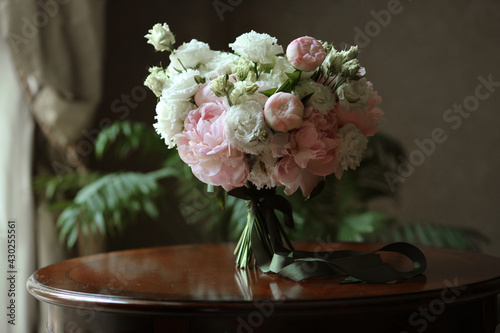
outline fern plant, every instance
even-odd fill
[[[160,169],[148,172],[124,171],[106,174],[67,174],[61,179],[54,177],[44,177],[37,180],[37,187],[45,189],[46,196],[54,201],[52,208],[62,210],[57,222],[60,229],[60,239],[70,247],[74,245],[79,235],[100,234],[115,235],[143,215],[153,219],[158,218],[161,200],[165,193],[162,183],[163,178],[172,177],[176,180],[175,193],[179,203],[178,207],[186,223],[195,225],[211,236],[212,241],[233,241],[237,239],[246,221],[247,210],[244,201],[230,196],[225,200],[223,211],[216,202],[216,196],[207,190],[207,186],[197,179],[186,164],[181,161],[175,150],[168,150],[150,126],[139,123],[124,121],[115,123],[101,132],[96,141],[96,157],[102,157],[110,154],[119,159],[126,159],[135,151],[147,156],[159,156],[165,161]],[[427,223],[399,224],[391,217],[369,209],[370,202],[380,197],[396,200],[395,195],[383,176],[385,171],[397,172],[398,156],[405,155],[402,149],[393,139],[379,133],[370,140],[364,159],[356,171],[346,171],[340,181],[333,176],[327,177],[320,193],[306,203],[300,193],[287,197],[294,209],[295,228],[287,231],[292,239],[303,240],[320,238],[330,241],[398,241],[403,240],[418,244],[446,246],[464,249],[476,249],[486,240],[483,236],[472,230],[461,228],[453,228]],[[55,200],[57,192],[63,192],[72,199],[59,201]]]
[[[114,235],[124,230],[126,226],[136,220],[142,215],[155,219],[159,214],[158,204],[163,192],[159,180],[175,174],[173,167],[168,167],[146,173],[129,171],[106,174],[93,173],[87,174],[68,173],[62,176],[46,176],[37,178],[35,182],[35,189],[44,188],[46,197],[53,202],[48,208],[61,211],[56,224],[60,229],[60,240],[66,243],[69,248],[74,246],[80,234],[85,237],[91,234]],[[140,123],[118,122],[101,132],[96,142],[96,155],[101,158],[113,144],[113,154],[118,158],[125,158],[132,152],[146,146],[145,152],[164,152],[164,148],[158,140],[156,134]],[[62,197],[71,197],[71,200],[56,201],[56,192]]]

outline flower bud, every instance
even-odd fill
[[[342,70],[341,70],[343,75],[349,77],[359,77],[358,73],[362,67],[357,59],[353,59],[346,62],[342,65]]]
[[[213,80],[210,88],[214,93],[217,97],[227,97],[233,89],[234,88],[234,84],[230,81],[228,79],[228,75],[222,75]]]
[[[266,102],[264,109],[264,118],[271,128],[277,131],[286,132],[301,126],[303,122],[304,106],[298,97],[292,94],[283,92],[279,92],[272,95]]]
[[[156,51],[166,51],[164,50],[173,51],[173,45],[175,42],[175,37],[171,31],[170,31],[169,27],[166,23],[162,24],[158,23],[153,26],[153,28],[148,31],[149,33],[143,37],[148,39],[147,43],[151,44],[155,47]]]
[[[154,66],[156,67],[151,67],[149,70],[150,74],[146,79],[144,83],[144,85],[148,87],[157,97],[160,97],[164,86],[167,79],[168,78],[163,68]]]
[[[341,52],[339,52],[334,49],[332,49],[328,54],[325,59],[325,66],[327,67],[329,74],[331,74],[335,75],[341,72],[343,60],[344,58]]]
[[[349,50],[345,51],[344,50],[345,58],[344,56],[345,60],[343,61],[349,61],[357,57],[358,53],[359,50],[357,45],[355,46],[351,46]]]
[[[332,49],[333,51],[334,49],[334,48],[333,44],[327,42],[319,41],[322,45],[324,49],[326,54],[330,53]]]
[[[234,69],[234,71],[236,74],[238,80],[241,81],[245,80],[253,69],[254,63],[253,63],[242,58],[240,58]]]
[[[309,71],[314,71],[318,66],[322,64],[325,58],[326,54],[323,46],[319,41],[312,37],[305,36],[294,40],[288,45],[286,52],[287,58],[294,67],[299,70],[308,72]]]
[[[254,94],[258,89],[259,87],[258,85],[252,82],[244,81],[240,81],[235,83],[229,97],[233,105],[239,104],[238,99],[243,96],[250,95]]]

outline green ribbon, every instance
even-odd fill
[[[369,253],[345,250],[333,251],[303,251],[295,250],[286,235],[276,215],[275,210],[282,211],[285,223],[290,228],[294,226],[291,205],[285,198],[277,194],[274,189],[258,190],[254,187],[241,187],[228,192],[228,194],[242,199],[251,201],[259,225],[252,225],[251,236],[251,248],[257,267],[264,272],[278,274],[283,277],[296,281],[300,281],[314,277],[337,277],[348,276],[342,283],[351,283],[355,282],[382,283],[404,279],[409,279],[424,273],[427,265],[425,256],[416,246],[403,242],[391,243]],[[413,268],[409,271],[399,271],[389,264],[382,261],[379,252],[395,252],[407,257],[413,262]],[[263,238],[268,236],[267,243],[272,246],[265,246]]]
[[[299,281],[313,277],[334,277],[349,276],[343,283],[358,282],[364,281],[370,283],[382,283],[404,279],[409,279],[417,276],[425,272],[427,264],[424,254],[416,247],[408,243],[402,242],[396,242],[384,246],[374,251],[367,253],[356,251],[309,252],[307,251],[291,251],[279,253],[274,253],[269,266],[269,272],[272,272],[295,281]],[[396,269],[388,263],[383,262],[379,254],[384,251],[398,253],[407,257],[413,262],[413,269],[409,271],[400,271]]]

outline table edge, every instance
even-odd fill
[[[269,299],[257,301],[244,300],[238,301],[224,301],[172,300],[155,300],[135,299],[131,302],[130,298],[112,295],[106,296],[101,295],[95,296],[79,292],[71,292],[39,285],[31,275],[26,284],[28,291],[38,300],[50,305],[89,310],[95,310],[107,312],[160,314],[197,314],[238,313],[244,313],[255,309],[256,305],[268,302],[272,303],[276,313],[285,312],[297,312],[303,315],[315,314],[326,309],[330,311],[334,310],[338,313],[363,312],[362,308],[369,308],[373,306],[388,306],[397,310],[402,307],[413,308],[419,304],[428,303],[436,299],[440,299],[445,288],[430,290],[423,292],[413,292],[391,295],[371,295],[367,297],[286,301]],[[473,301],[500,294],[500,277],[468,285],[458,286],[450,289],[459,290],[460,295],[451,303],[458,304]],[[53,297],[56,292],[57,297]]]

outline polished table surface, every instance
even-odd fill
[[[420,247],[427,257],[428,267],[424,275],[412,279],[383,284],[341,284],[339,279],[314,279],[298,283],[254,269],[243,270],[235,268],[233,252],[234,244],[197,244],[115,252],[72,259],[43,268],[34,273],[27,283],[28,290],[38,299],[49,304],[49,315],[47,327],[48,332],[306,332],[494,332],[498,321],[497,295],[500,291],[500,259],[478,253],[429,247]],[[297,244],[296,248],[314,251],[357,250],[367,252],[380,248],[380,244],[304,244]],[[385,257],[401,269],[410,268],[405,259],[392,254]]]

